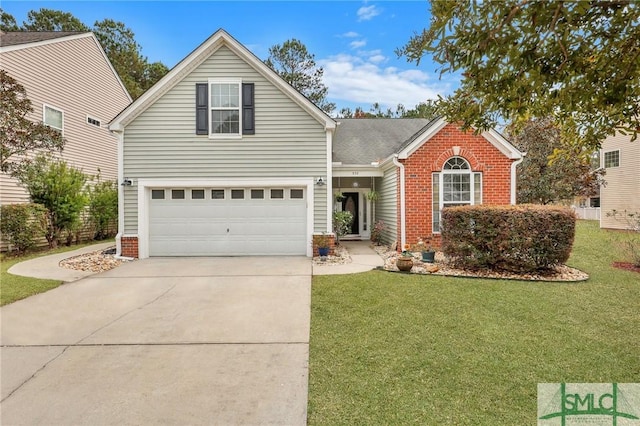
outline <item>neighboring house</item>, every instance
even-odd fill
[[[618,133],[614,136],[610,136],[603,141],[600,153],[601,167],[605,167],[606,173],[604,177],[606,184],[600,188],[600,228],[631,229],[630,223],[621,217],[617,219],[610,215],[614,209],[624,215],[631,213],[640,214],[640,141],[631,142],[631,137]]]
[[[490,131],[478,136],[463,132],[441,120],[334,120],[310,102],[225,31],[220,29],[112,121],[109,128],[119,135],[120,207],[118,253],[130,257],[212,255],[313,255],[313,235],[331,231],[333,209],[350,209],[357,214],[351,237],[369,238],[372,223],[383,219],[389,226],[385,241],[411,242],[439,231],[439,210],[449,205],[489,203],[506,204],[515,201],[515,166],[523,155],[496,132]],[[376,202],[365,195],[374,188],[380,195]],[[340,191],[345,199],[337,204],[333,192]]]
[[[117,176],[117,139],[107,128],[108,122],[131,102],[131,98],[109,61],[94,34],[90,32],[0,32],[0,67],[24,87],[32,104],[33,112],[27,117],[34,121],[41,121],[61,131],[67,142],[61,156],[72,166],[82,170],[88,175],[96,175],[99,169],[102,180],[115,180]],[[0,200],[2,205],[29,202],[29,196],[16,180],[3,173],[0,178]]]

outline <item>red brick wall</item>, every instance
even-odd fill
[[[326,236],[330,239],[329,246],[329,255],[334,255],[335,253],[335,235],[333,234],[329,234]],[[314,235],[312,236],[313,240],[313,256],[315,257],[319,256],[318,248],[317,243],[317,239],[321,237],[320,235]]]
[[[122,251],[121,255],[127,257],[138,258],[138,237],[121,237],[121,247]]]
[[[509,159],[483,137],[472,132],[462,132],[456,125],[448,124],[424,144],[406,160],[401,160],[405,165],[406,230],[407,243],[414,244],[420,238],[430,237],[435,245],[439,245],[439,234],[432,236],[432,173],[442,171],[443,164],[450,158],[455,156],[453,146],[461,147],[458,156],[468,160],[473,172],[482,172],[482,204],[510,204],[511,166],[513,160]],[[400,220],[400,209],[398,201],[398,220]]]

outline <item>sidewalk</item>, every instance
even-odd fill
[[[323,265],[313,264],[313,275],[331,275],[348,274],[366,272],[374,269],[380,266],[384,266],[384,260],[370,247],[371,241],[341,241],[340,244],[346,248],[352,258],[352,262],[344,265]]]
[[[69,269],[60,267],[59,262],[66,259],[83,254],[95,251],[103,250],[115,246],[115,242],[110,242],[106,243],[101,243],[88,246],[75,250],[57,254],[44,256],[18,263],[7,270],[10,274],[35,278],[58,280],[66,282],[71,282],[95,274],[94,272]]]

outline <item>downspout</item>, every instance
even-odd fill
[[[398,161],[398,154],[394,154],[393,159],[393,163],[399,168],[400,172],[400,214],[401,218],[400,222],[401,248],[403,248],[406,243],[406,234],[405,225],[406,221],[405,202],[405,172],[404,165]]]
[[[121,240],[124,229],[124,187],[122,184],[124,180],[124,168],[123,164],[124,146],[124,131],[111,131],[117,135],[117,147],[118,169],[117,173],[118,201],[118,231],[116,237],[116,250],[115,259],[132,259],[127,257],[122,257],[122,247]]]
[[[327,217],[326,232],[330,235],[333,231],[333,197],[332,174],[332,157],[333,131],[328,129],[326,130],[327,136],[327,142],[326,155],[327,160],[326,189]]]
[[[516,181],[516,167],[523,161],[525,156],[526,156],[526,153],[522,153],[522,157],[516,161],[511,164],[511,200],[510,198],[511,205],[515,205],[516,203],[516,188],[517,190]]]

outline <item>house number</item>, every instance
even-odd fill
[[[359,175],[359,172],[358,171],[354,171],[353,170],[352,175],[355,176]]]

